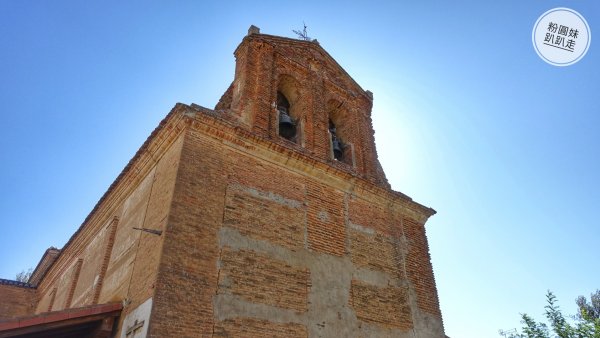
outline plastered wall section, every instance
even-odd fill
[[[370,191],[356,188],[332,174],[315,172],[310,163],[302,163],[302,159],[283,158],[250,142],[239,139],[233,142],[223,133],[208,135],[199,130],[192,130],[186,134],[166,235],[149,331],[149,336],[209,337],[414,337],[414,331],[423,337],[444,337],[435,284],[422,221],[427,218],[417,210],[379,190]]]
[[[153,295],[158,264],[162,246],[162,236],[134,229],[141,228],[163,231],[165,227],[170,206],[183,138],[179,137],[161,154],[152,154],[155,161],[138,166],[133,166],[128,174],[113,188],[113,192],[66,247],[38,287],[39,301],[34,309],[37,313],[111,302],[124,302],[125,306],[121,318]]]

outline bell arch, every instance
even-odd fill
[[[329,99],[326,106],[328,118],[328,136],[330,148],[330,159],[335,160],[354,166],[354,147],[351,140],[348,111],[344,108],[344,103],[336,99]]]
[[[277,134],[281,137],[298,144],[303,144],[303,136],[302,113],[303,109],[301,99],[300,101],[301,93],[300,86],[297,80],[291,76],[284,74],[279,76],[278,80],[275,105],[277,112]]]

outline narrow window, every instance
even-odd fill
[[[290,109],[290,105],[287,99],[281,92],[277,92],[277,109],[279,113],[279,135],[288,140],[295,142],[296,130],[296,122],[292,118],[289,113]]]

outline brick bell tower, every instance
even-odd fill
[[[31,284],[0,280],[0,297],[15,302],[0,308],[0,335],[7,332],[69,333],[86,332],[95,337],[366,337],[445,338],[424,223],[436,212],[391,189],[377,158],[371,119],[372,93],[362,89],[318,43],[262,34],[254,25],[235,51],[236,65],[234,80],[213,110],[196,105],[177,104],[154,131],[63,248],[55,255],[44,256],[36,269]]]
[[[370,114],[373,97],[371,91],[364,91],[315,40],[305,41],[260,34],[258,27],[252,26],[248,35],[235,51],[236,61],[235,79],[216,107],[217,110],[231,111],[241,124],[256,134],[326,162],[335,167],[352,173],[381,186],[390,188],[377,158]]]
[[[224,194],[223,219],[217,231],[218,255],[211,264],[216,263],[218,280],[211,287],[216,336],[347,337],[445,337],[425,231],[424,222],[436,212],[413,201],[405,195],[391,190],[377,157],[371,118],[373,94],[362,89],[316,41],[306,41],[262,34],[257,27],[251,26],[247,35],[235,51],[236,65],[234,80],[215,107],[215,112],[236,126],[238,151],[230,155]]]

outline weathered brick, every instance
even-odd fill
[[[32,313],[35,307],[37,301],[36,296],[36,291],[34,288],[4,284],[0,280],[0,319],[6,319],[15,318],[28,315]]]
[[[409,219],[404,219],[404,229],[408,242],[408,250],[406,260],[406,272],[417,294],[417,304],[420,309],[436,316],[441,316],[438,298],[435,285],[435,281],[429,253],[429,249],[425,233],[425,227]]]
[[[396,278],[402,277],[400,273],[401,256],[400,255],[400,243],[394,241],[391,237],[375,232],[371,234],[356,230],[350,230],[350,253],[352,261],[357,267],[362,267],[387,273]]]
[[[220,266],[218,287],[217,294],[231,294],[242,297],[248,301],[276,306],[282,308],[303,312],[307,311],[307,297],[310,274],[305,268],[291,266],[284,261],[277,260],[247,250],[233,251],[225,247],[221,253],[219,262]]]
[[[217,229],[222,223],[223,219],[226,178],[222,170],[224,161],[223,150],[218,148],[215,142],[204,136],[195,132],[190,132],[186,134],[182,149],[173,198],[167,223],[162,255],[159,267],[153,306],[154,310],[151,318],[150,335],[155,337],[178,336],[199,336],[211,334],[213,327],[213,319],[212,296],[216,294],[217,282],[217,264],[218,254]]]
[[[225,209],[223,225],[237,229],[240,233],[257,239],[269,241],[288,248],[297,250],[304,247],[304,238],[305,212],[302,202],[293,200],[288,200],[281,196],[251,188],[233,185],[228,188],[225,203]]]
[[[216,337],[224,337],[255,338],[269,337],[278,338],[304,338],[309,336],[305,326],[294,323],[275,323],[264,320],[260,320],[249,318],[235,318],[216,323],[214,335]]]
[[[385,208],[385,205],[378,204],[354,197],[349,200],[349,220],[351,223],[372,229],[380,233],[387,234],[391,234],[390,219],[390,215]]]
[[[308,186],[308,222],[307,226],[308,244],[309,248],[316,251],[338,256],[345,255],[346,229],[344,219],[343,194],[325,185],[312,181]]]
[[[392,286],[382,287],[373,286],[353,279],[351,287],[351,296],[350,301],[351,305],[355,310],[358,318],[364,321],[392,327],[396,327],[407,330],[412,328],[412,316],[410,307],[408,303],[408,287],[396,287]]]
[[[394,336],[415,328],[426,329],[422,336],[443,337],[443,328],[423,222],[435,212],[391,190],[377,158],[371,118],[372,95],[364,90],[316,43],[253,33],[244,39],[236,51],[236,77],[213,111],[199,106],[178,104],[145,143],[62,250],[42,264],[44,272],[36,275],[37,290],[0,286],[0,297],[16,297],[19,301],[0,308],[0,318],[116,301],[125,304],[115,330],[123,332],[125,319],[134,315],[143,303],[152,307],[144,327],[150,337],[278,337],[359,336],[366,334]],[[289,113],[296,123],[297,135],[289,140],[279,136],[279,113],[275,104],[279,91],[290,101]],[[345,144],[343,159],[333,160],[330,121],[336,126],[335,135]]]

